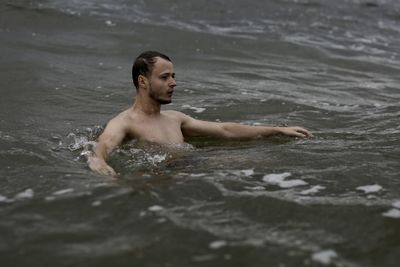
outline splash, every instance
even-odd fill
[[[189,151],[193,151],[194,147],[190,144],[186,143],[180,144],[159,144],[143,141],[139,141],[134,139],[116,148],[109,156],[109,160],[110,165],[121,173],[128,173],[134,170],[141,169],[148,169],[159,168],[163,166],[173,159],[181,156],[185,154]],[[57,150],[68,150],[78,155],[75,158],[76,161],[85,161],[92,153],[97,143],[96,141],[105,127],[99,126],[94,126],[94,127],[81,130],[77,130],[68,134],[66,141],[59,138],[57,138],[58,143]]]
[[[80,152],[77,158],[79,160],[87,157],[92,151],[96,143],[95,141],[105,128],[101,126],[95,126],[92,128],[87,127],[84,131],[78,130],[74,133],[73,131],[67,135],[67,139],[66,144],[68,142],[67,149],[72,152]],[[61,140],[58,148],[65,148],[65,146]]]

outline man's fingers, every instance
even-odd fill
[[[298,133],[302,135],[298,137],[301,137],[303,138],[308,137],[313,137],[313,135],[309,131],[305,129],[300,127],[296,127],[295,130]]]
[[[298,131],[296,131],[294,135],[297,137],[302,138],[308,137],[306,135]]]
[[[116,175],[116,173],[113,168],[112,168],[109,166],[106,167],[102,169],[102,174],[107,175]]]

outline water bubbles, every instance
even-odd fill
[[[74,141],[69,145],[69,150],[71,151],[75,151],[84,147],[84,146],[88,141],[87,137],[83,136],[77,136],[73,133],[70,133],[68,136],[68,138],[73,138]]]
[[[147,154],[147,157],[146,157],[148,161],[152,163],[153,165],[157,165],[157,164],[162,162],[166,160],[167,156],[167,154],[154,154],[156,155]]]
[[[80,130],[75,131],[77,132],[72,132],[67,135],[67,139],[69,139],[64,143],[67,143],[66,147],[63,147],[62,142],[63,141],[59,141],[59,146],[61,146],[61,148],[65,148],[72,152],[80,151],[80,154],[78,158],[87,156],[91,153],[93,148],[96,144],[95,140],[99,136],[103,129],[103,127],[99,126],[95,126],[91,128],[87,127],[84,131]]]

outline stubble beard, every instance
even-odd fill
[[[170,104],[172,101],[172,99],[168,99],[168,100],[163,99],[157,95],[154,91],[152,86],[150,86],[149,95],[152,99],[161,105]]]

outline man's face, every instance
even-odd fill
[[[175,75],[172,62],[171,62],[159,57],[157,57],[151,74],[148,80],[149,82],[149,96],[154,100],[161,104],[167,104],[171,103],[174,90],[175,85],[176,87]]]

